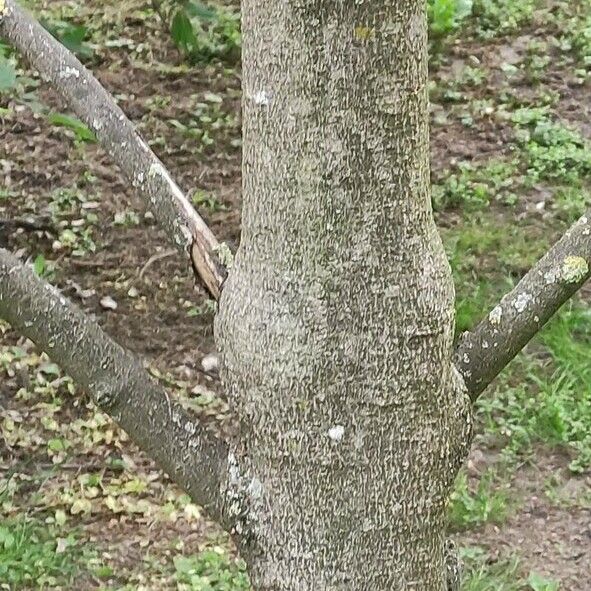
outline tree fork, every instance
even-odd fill
[[[98,326],[4,250],[0,252],[0,315],[41,347],[98,401],[143,448],[215,518],[242,538],[257,591],[385,588],[438,590],[458,579],[443,542],[444,502],[471,435],[468,396],[474,399],[550,317],[590,277],[591,229],[585,215],[472,332],[462,336],[452,368],[453,308],[451,278],[429,208],[425,4],[418,0],[343,3],[335,0],[244,0],[245,205],[243,241],[221,301],[215,332],[225,361],[223,373],[233,407],[241,419],[243,439],[227,446],[189,418],[147,374],[136,359],[106,336]],[[181,250],[191,249],[193,265],[217,299],[226,276],[223,260],[227,254],[108,93],[75,58],[11,0],[0,0],[0,32],[51,82],[119,164]]]
[[[159,221],[175,244],[185,252],[188,245],[193,268],[214,298],[218,299],[227,274],[226,264],[231,255],[226,245],[219,243],[167,172],[160,161],[141,138],[112,97],[76,58],[12,0],[0,0],[0,34],[18,49],[28,60],[56,89],[81,119],[91,127],[102,145],[118,164],[148,204],[152,204]],[[578,221],[563,238],[495,309],[476,328],[461,335],[455,357],[457,367],[464,378],[471,395],[475,399],[566,300],[576,292],[591,274],[584,271],[578,280],[558,280],[561,271],[545,269],[546,265],[557,265],[569,256],[574,257],[566,261],[567,274],[582,269],[580,257],[590,264],[591,236]],[[518,305],[531,297],[533,315],[516,313],[509,308],[501,327],[496,325],[496,317],[508,301]],[[558,273],[556,282],[548,288],[535,279],[535,273]],[[128,145],[139,156],[135,159],[126,153]],[[591,211],[581,218],[583,225],[591,216]],[[155,182],[145,182],[149,176],[157,177]],[[563,256],[569,248],[575,254]],[[489,346],[493,336],[495,345]],[[124,148],[115,152],[112,148]]]

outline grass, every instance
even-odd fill
[[[559,587],[557,582],[546,578],[532,570],[527,577],[522,576],[519,561],[516,557],[493,560],[484,549],[475,547],[461,549],[460,554],[465,566],[465,572],[461,591],[558,591]]]
[[[23,516],[4,519],[0,525],[0,589],[15,591],[83,588],[102,584],[103,591],[136,591],[139,587],[132,585],[119,586],[117,582],[120,578],[115,570],[97,558],[97,552],[87,544],[83,543],[70,530],[65,535],[59,526]],[[149,567],[157,572],[154,581],[161,585],[172,585],[180,591],[248,591],[250,587],[244,563],[229,556],[224,548],[214,546],[194,555],[175,554],[172,558],[170,567],[164,567],[156,562]]]
[[[591,170],[591,143],[576,126],[560,119],[555,95],[550,91],[542,91],[538,102],[524,102],[514,95],[498,93],[488,112],[495,112],[512,126],[516,145],[511,157],[480,162],[460,162],[452,169],[438,175],[434,189],[434,205],[441,220],[451,212],[460,217],[459,222],[443,229],[443,238],[454,275],[457,294],[457,331],[461,332],[473,326],[540,256],[562,229],[583,214],[590,202],[588,177]],[[450,522],[454,529],[465,529],[507,519],[514,500],[506,487],[517,465],[547,451],[566,455],[571,474],[587,473],[591,464],[591,381],[588,357],[591,314],[585,300],[576,300],[563,308],[519,358],[504,372],[488,396],[481,398],[477,406],[478,444],[499,454],[498,475],[485,471],[478,482],[469,482],[463,474],[457,481],[450,508]],[[498,574],[490,573],[473,579],[467,589],[554,589],[553,583],[534,576],[530,581],[517,584],[486,582]],[[515,14],[502,26],[497,13],[488,5],[488,17],[479,19],[480,34],[497,18],[496,33],[513,28],[513,23],[530,19],[533,2],[515,5]],[[460,76],[448,89],[440,88],[432,96],[445,101],[451,95],[462,97],[462,110],[454,111],[459,119],[466,110],[477,111],[468,104],[474,84]],[[544,216],[515,216],[522,206],[520,196],[543,190],[547,196],[543,208]],[[535,71],[536,80],[541,80],[548,61],[535,59],[536,43],[530,43],[530,56],[524,67]],[[582,20],[578,18],[576,26],[569,22],[568,31],[581,31]],[[472,14],[487,8],[483,3],[475,3]],[[584,35],[571,46],[583,47]],[[501,2],[496,4],[499,11],[509,8]],[[479,73],[478,80],[486,80],[486,73]],[[484,101],[480,95],[473,103]]]
[[[434,206],[436,210],[458,207],[472,211],[486,208],[494,200],[507,203],[515,202],[516,198],[512,191],[515,181],[516,167],[514,162],[495,161],[479,166],[466,162],[460,162],[457,166],[457,171],[447,174],[441,183],[434,186],[433,191]]]
[[[534,264],[548,246],[548,242],[546,229],[538,224],[525,221],[520,224],[515,224],[512,219],[496,212],[485,211],[473,214],[461,225],[441,229],[445,247],[452,269],[456,290],[456,326],[459,333],[470,329],[505,293],[511,289],[521,275]]]
[[[15,518],[4,519],[0,525],[0,589],[16,590],[23,589],[45,589],[70,588],[77,576],[86,571],[92,556],[84,546],[80,546],[75,535],[69,531],[66,535],[56,527],[22,516]]]
[[[508,108],[503,104],[500,111],[514,127],[514,133],[517,149],[512,159],[477,162],[461,161],[454,168],[443,173],[433,187],[433,203],[436,211],[459,210],[470,212],[485,211],[494,203],[510,207],[519,203],[519,195],[526,194],[544,182],[556,197],[552,204],[562,219],[573,222],[591,203],[588,178],[591,172],[591,143],[575,128],[552,117],[548,106]]]
[[[450,527],[455,530],[462,530],[488,523],[502,523],[508,516],[511,504],[507,490],[499,486],[499,481],[495,479],[495,472],[488,470],[480,479],[475,487],[471,491],[465,472],[460,473],[456,482],[455,489],[452,494],[449,512]]]
[[[571,185],[575,184],[580,185],[591,170],[591,144],[577,130],[551,118],[548,107],[522,107],[511,114],[511,120],[516,126],[516,138],[523,150],[525,169],[528,182],[533,184],[541,180]]]
[[[179,584],[179,589],[211,591],[247,591],[250,586],[244,563],[240,561],[231,560],[224,549],[218,547],[203,552],[196,556],[175,556],[174,563],[176,580]]]
[[[489,39],[517,32],[532,22],[538,9],[544,6],[543,0],[525,0],[521,2],[515,2],[511,0],[428,0],[428,12],[431,38],[436,42],[435,47],[442,48],[438,44],[442,39],[453,35],[467,26],[472,30],[474,35],[482,39]]]
[[[475,0],[472,12],[474,20],[476,31],[479,37],[486,39],[515,32],[528,25],[534,17],[537,8],[543,5],[542,0],[524,0],[520,3],[513,0]]]
[[[588,469],[591,464],[591,404],[589,398],[591,387],[591,369],[588,362],[589,332],[591,328],[591,314],[588,308],[572,303],[561,310],[537,338],[536,349],[509,368],[493,396],[482,398],[478,405],[478,416],[487,434],[494,436],[509,456],[531,452],[535,444],[543,444],[551,448],[566,452],[570,458],[569,469],[576,474]]]

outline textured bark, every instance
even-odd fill
[[[130,435],[131,439],[151,457],[215,519],[226,524],[223,513],[221,491],[227,478],[227,445],[215,437],[185,412],[179,404],[171,400],[167,392],[149,376],[139,360],[108,337],[95,321],[67,301],[58,290],[38,278],[31,268],[26,267],[4,249],[0,249],[0,316],[22,334],[31,339],[70,375],[80,385],[87,390],[99,407],[111,416]]]
[[[179,188],[161,162],[139,135],[132,124],[110,95],[76,57],[54,38],[13,0],[0,1],[0,35],[16,48],[39,73],[51,84],[83,122],[90,127],[103,147],[121,169],[131,184],[146,201],[174,244],[183,252],[190,255],[195,272],[201,278],[211,294],[217,299],[227,272],[222,261],[225,250]]]
[[[519,352],[552,316],[585,282],[591,275],[591,210],[578,220],[533,268],[523,278],[519,283],[473,330],[462,335],[456,353],[456,366],[463,376],[467,387],[473,400],[477,399],[480,393]]]
[[[424,0],[340,1],[336,0],[243,1],[243,227],[241,244],[222,294],[216,328],[227,395],[241,422],[241,437],[231,450],[229,508],[237,519],[236,528],[256,591],[384,590],[443,591],[449,578],[444,559],[444,505],[471,437],[470,399],[452,362],[453,298],[451,275],[430,209],[427,95],[427,42]]]

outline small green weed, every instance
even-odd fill
[[[559,591],[559,584],[558,582],[545,577],[535,572],[531,572],[527,580],[527,584],[528,584],[532,591]]]
[[[582,11],[577,9],[577,3],[569,3],[563,7],[559,14],[562,33],[560,37],[560,50],[564,52],[570,52],[575,58],[580,69],[580,75],[585,78],[591,66],[591,16],[586,5]]]
[[[10,46],[0,41],[0,97],[7,95],[22,104],[25,104],[35,112],[40,112],[42,108],[38,101],[35,91],[39,85],[39,81],[28,76],[19,66],[16,53]],[[11,115],[12,109],[6,109],[2,108],[0,112],[1,117]]]
[[[466,475],[463,471],[457,478],[455,488],[452,494],[449,515],[450,524],[453,529],[459,530],[484,524],[489,522],[500,523],[506,519],[510,509],[509,499],[506,491],[499,487],[499,483],[492,471],[488,471],[480,479],[477,487],[473,491],[469,487]]]
[[[514,198],[511,190],[514,185],[514,176],[517,170],[515,162],[495,161],[480,166],[465,162],[458,164],[458,172],[447,175],[442,183],[433,186],[433,203],[436,210],[460,207],[464,210],[474,210],[486,208],[493,199],[502,201],[513,202]]]
[[[40,21],[44,28],[48,31],[69,50],[76,54],[78,58],[85,60],[91,60],[94,56],[94,50],[86,41],[89,35],[89,31],[85,26],[75,24],[61,20],[49,20],[43,19]]]
[[[211,300],[206,300],[203,304],[198,306],[194,306],[191,302],[187,302],[187,317],[194,317],[207,316],[215,313],[215,304],[212,303]]]
[[[55,263],[46,259],[43,254],[38,254],[34,260],[33,265],[34,270],[37,275],[42,278],[46,279],[51,282],[55,277]]]
[[[588,189],[574,186],[564,186],[556,189],[553,201],[553,207],[558,217],[570,225],[580,217],[591,205],[591,195]]]
[[[472,0],[428,0],[428,13],[431,37],[440,37],[455,31],[464,19],[470,15],[472,10]]]
[[[5,44],[0,41],[0,93],[14,88],[17,84],[17,75],[16,62],[11,56],[11,49]]]
[[[549,205],[555,210],[559,218],[570,223],[583,214],[591,201],[588,185],[588,179],[591,173],[591,144],[579,131],[552,119],[549,105],[531,107],[519,107],[507,115],[515,127],[515,136],[520,150],[512,160],[497,160],[482,164],[460,162],[455,170],[446,172],[432,188],[434,210],[438,212],[452,209],[472,212],[486,210],[493,202],[509,206],[519,203],[518,195],[529,191],[543,183],[548,183],[554,196]]]
[[[132,227],[140,225],[140,219],[138,213],[132,210],[126,210],[124,211],[116,212],[114,216],[113,221],[114,225],[124,227]]]
[[[215,194],[200,190],[196,190],[190,198],[197,209],[205,209],[212,213],[215,212],[227,210],[227,207],[217,198]]]
[[[533,17],[537,8],[543,5],[542,0],[524,0],[520,2],[516,2],[513,0],[474,0],[472,12],[477,32],[483,38],[490,38],[516,31],[525,26]]]
[[[177,583],[190,586],[178,587],[186,590],[237,591],[243,590],[247,591],[250,587],[244,564],[240,561],[235,561],[228,557],[227,553],[220,548],[214,548],[205,551],[196,556],[175,556],[174,561]]]
[[[194,106],[189,117],[182,119],[169,119],[168,123],[180,132],[183,136],[191,141],[187,148],[196,153],[200,153],[205,149],[214,145],[217,137],[236,128],[237,122],[235,115],[227,112],[223,107],[223,100],[221,96],[207,91],[202,97],[195,97],[197,101]]]
[[[96,142],[96,138],[93,132],[82,122],[78,119],[65,114],[57,113],[52,113],[48,115],[48,121],[53,125],[66,128],[73,132],[75,140],[79,142],[89,142],[93,143]]]
[[[13,590],[24,589],[69,588],[77,574],[84,569],[84,549],[80,547],[74,535],[70,534],[62,539],[55,527],[47,526],[38,522],[21,517],[4,519],[0,528],[0,587]]]
[[[462,587],[462,591],[559,591],[559,584],[555,581],[546,578],[532,571],[527,578],[522,577],[519,562],[516,558],[507,558],[499,560],[493,560],[484,549],[477,547],[461,548],[460,554],[465,566]]]
[[[545,479],[544,486],[545,497],[555,506],[562,508],[568,508],[578,507],[586,509],[591,509],[591,491],[586,484],[585,475],[577,480],[573,480],[572,474],[565,474],[561,472],[555,472]]]
[[[492,562],[487,553],[481,548],[474,547],[460,549],[460,555],[464,563],[464,570],[462,591],[520,591],[524,589],[523,581],[519,575],[519,563],[515,558]]]
[[[515,111],[511,117],[512,121],[516,126],[516,138],[524,151],[526,169],[529,184],[537,183],[541,180],[580,186],[583,178],[589,175],[591,171],[591,144],[576,130],[566,126],[559,122],[552,121],[547,107],[523,107]]]
[[[83,256],[89,252],[96,252],[96,246],[93,236],[94,227],[98,220],[97,216],[92,210],[95,204],[89,202],[85,194],[76,189],[62,188],[53,193],[49,204],[54,222],[60,230],[58,238],[53,244],[54,250],[60,251],[64,249],[71,251],[74,256]]]
[[[188,0],[155,0],[153,4],[163,21],[169,26],[172,39],[181,52],[192,62],[207,62],[217,59],[234,62],[240,58],[241,39],[239,14],[220,7],[214,9],[199,2]]]

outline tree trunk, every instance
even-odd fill
[[[237,518],[236,527],[255,591],[388,590],[442,591],[445,587],[444,544],[446,499],[471,437],[470,401],[452,361],[454,295],[450,270],[433,221],[430,202],[427,73],[427,37],[424,0],[282,0],[244,0],[243,5],[244,195],[242,241],[222,295],[216,327],[227,393],[241,424],[241,439],[234,444],[228,505]]]

